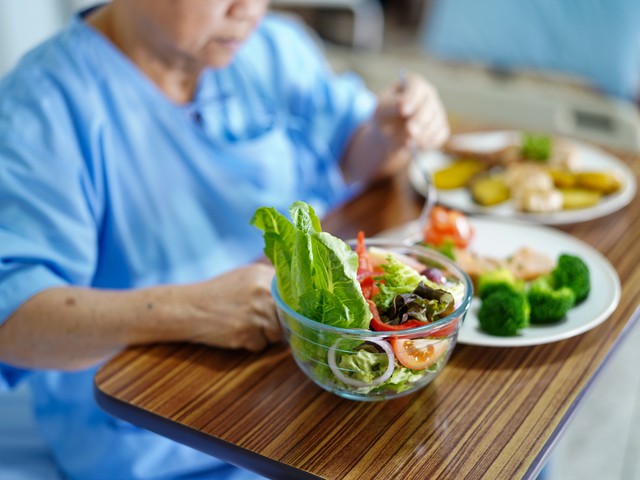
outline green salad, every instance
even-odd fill
[[[303,369],[318,383],[331,390],[341,389],[361,393],[400,392],[409,390],[428,375],[433,376],[445,362],[453,345],[450,337],[458,330],[457,321],[448,322],[427,334],[399,335],[421,326],[428,325],[451,314],[464,293],[463,285],[437,268],[412,257],[379,247],[366,247],[363,232],[359,234],[356,248],[322,230],[319,220],[311,206],[303,202],[294,202],[289,211],[291,221],[272,207],[260,207],[250,222],[264,233],[265,254],[275,267],[277,291],[282,301],[292,310],[314,322],[301,322],[290,316],[281,317],[294,356]],[[371,331],[388,332],[388,335],[366,335]],[[317,328],[314,321],[334,328]]]

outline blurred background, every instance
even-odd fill
[[[27,50],[59,30],[77,9],[98,3],[94,0],[22,0],[18,1],[12,0],[0,0],[0,75],[4,74]]]
[[[527,129],[570,136],[617,150],[640,152],[640,3],[636,0],[531,0],[525,1],[497,0],[272,0],[272,9],[298,17],[316,37],[336,71],[352,70],[360,74],[372,90],[378,91],[396,79],[400,68],[422,73],[438,88],[453,123],[473,123],[496,128]],[[633,427],[640,424],[640,374],[635,366],[640,364],[640,332],[632,332],[601,371],[556,446],[544,476],[548,479],[640,479],[640,430]],[[0,0],[0,76],[10,69],[24,52],[62,27],[76,10],[97,3],[93,0]],[[29,392],[23,388],[11,394],[0,394],[0,479],[56,479],[46,448],[35,431],[27,405]]]
[[[296,15],[317,35],[336,71],[351,70],[361,74],[372,89],[378,91],[394,79],[399,68],[420,72],[437,86],[454,123],[458,119],[566,135],[628,151],[640,151],[640,3],[636,0],[580,0],[573,2],[550,0],[530,0],[526,2],[497,0],[272,0],[272,9]],[[0,0],[0,74],[9,69],[26,50],[61,27],[74,10],[97,2],[93,0]]]
[[[616,148],[632,151],[640,151],[640,124],[638,110],[640,95],[640,2],[633,0],[580,0],[573,2],[550,0],[529,0],[525,2],[501,0],[272,0],[273,8],[296,13],[318,33],[335,68],[353,70],[361,74],[372,89],[377,90],[394,80],[398,67],[420,72],[437,86],[452,119],[477,120],[483,123],[562,134]]]

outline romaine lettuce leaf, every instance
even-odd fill
[[[294,227],[301,231],[308,234],[321,232],[322,230],[320,221],[312,207],[304,202],[298,201],[293,203],[290,209],[290,213]]]
[[[371,317],[371,313],[367,303],[362,294],[360,284],[357,278],[358,258],[356,253],[343,241],[325,232],[312,235],[312,240],[314,272],[314,286],[316,290],[327,292],[327,296],[332,296],[343,305],[345,314],[337,318],[330,318],[330,314],[339,314],[338,310],[334,309],[324,314],[325,318],[332,325],[344,328],[368,328]]]
[[[291,222],[273,208],[265,207],[258,208],[250,223],[263,231],[265,243],[264,251],[275,267],[278,287],[281,297],[292,309],[305,316],[320,322],[344,328],[368,328],[371,317],[371,313],[361,291],[357,276],[358,259],[356,254],[345,242],[321,230],[320,221],[311,206],[303,202],[295,202],[290,208]]]
[[[274,208],[268,207],[261,207],[254,214],[250,223],[264,232],[264,253],[274,266],[277,276],[278,289],[283,300],[296,311],[299,295],[299,283],[291,276],[293,251],[296,241],[297,231],[288,219]]]

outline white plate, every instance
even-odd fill
[[[565,320],[549,325],[532,325],[522,330],[519,335],[511,337],[492,336],[480,330],[477,314],[481,302],[478,298],[474,298],[464,323],[459,333],[458,342],[462,344],[501,347],[528,346],[549,343],[569,338],[585,332],[604,322],[616,308],[620,300],[621,288],[619,277],[615,269],[603,255],[591,246],[568,234],[553,228],[522,222],[509,222],[486,218],[473,217],[469,219],[475,231],[474,236],[469,248],[478,253],[499,258],[504,258],[519,248],[527,246],[544,253],[555,260],[562,252],[580,256],[590,268],[591,292],[585,301],[570,310]],[[386,232],[378,236],[386,238],[407,239],[414,238],[420,229],[416,221],[397,229]]]
[[[448,190],[438,190],[438,203],[469,213],[515,218],[550,225],[575,223],[595,219],[609,214],[625,206],[634,198],[636,190],[635,176],[626,164],[614,156],[596,147],[574,140],[568,140],[577,149],[581,164],[581,170],[593,170],[610,171],[618,176],[622,181],[622,188],[617,192],[605,197],[594,207],[541,214],[521,212],[515,209],[512,203],[508,201],[493,207],[483,207],[473,202],[467,188]],[[479,132],[455,135],[452,139],[457,147],[481,151],[493,151],[513,142],[518,133],[513,131],[498,131],[494,132]],[[419,193],[426,196],[426,186],[421,171],[426,171],[432,174],[449,164],[451,157],[439,151],[430,151],[419,156],[416,162],[409,166],[409,178],[412,185]]]

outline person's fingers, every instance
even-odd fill
[[[435,127],[441,120],[441,113],[438,106],[435,106],[426,104],[422,106],[406,124],[407,132],[412,135],[417,139],[426,132]]]
[[[268,343],[266,338],[261,331],[256,329],[245,341],[243,346],[247,350],[253,352],[257,352],[261,351],[265,349]]]
[[[265,337],[269,343],[276,343],[282,340],[282,336],[283,337],[281,328],[277,324],[274,326],[270,326],[262,330]]]
[[[399,115],[405,118],[410,118],[416,115],[424,105],[428,103],[436,94],[434,87],[420,77],[415,75],[409,75],[404,89],[399,96],[398,101],[398,111]]]
[[[379,97],[378,108],[378,118],[384,121],[394,121],[400,118],[406,119],[412,116],[419,105],[423,102],[427,95],[427,93],[415,75],[410,75],[405,83],[398,82],[391,88],[386,89]]]
[[[379,98],[378,104],[376,112],[376,118],[380,124],[385,124],[393,121],[397,119],[400,115],[399,110],[399,105],[398,100],[395,96],[387,95],[382,94]]]
[[[449,136],[449,127],[444,108],[435,87],[418,75],[408,75],[402,89],[399,82],[394,88],[388,89],[380,96],[376,118],[383,131],[398,147],[440,148]]]
[[[262,330],[264,335],[269,342],[274,343],[279,341],[282,339],[283,333],[279,322],[277,318],[277,314],[275,310],[275,306],[274,304],[273,313],[273,317],[267,318],[264,326]]]
[[[448,139],[450,135],[450,128],[447,122],[443,125],[432,134],[430,144],[430,148],[441,148],[445,143]]]
[[[265,292],[262,298],[256,298],[257,302],[254,306],[254,320],[252,323],[253,335],[257,334],[261,338],[264,343],[263,349],[267,343],[274,343],[281,340],[282,336],[282,331],[279,324],[276,306],[270,292]],[[261,344],[252,340],[254,344],[259,346]]]
[[[448,137],[450,131],[447,119],[441,114],[424,117],[420,123],[416,122],[413,128],[409,130],[411,137],[408,142],[415,142],[420,148],[439,148]]]
[[[422,105],[419,106],[413,117],[408,120],[405,126],[405,137],[408,146],[413,144],[423,148],[432,148],[441,146],[443,141],[448,138],[449,132],[449,126],[444,109],[438,97],[427,97]]]

